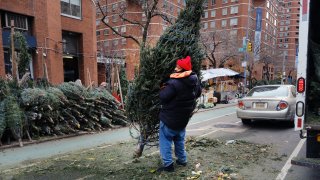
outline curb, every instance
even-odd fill
[[[199,113],[208,111],[212,110],[225,108],[228,107],[236,106],[238,104],[234,103],[230,103],[232,104],[224,104],[221,106],[216,106],[212,108],[204,109],[200,109],[195,113]]]
[[[37,144],[50,141],[58,140],[62,139],[76,137],[91,134],[95,134],[100,133],[100,131],[96,131],[90,132],[81,131],[74,134],[65,135],[59,136],[49,137],[38,140],[33,140],[29,141],[29,140],[22,141],[23,145],[22,147],[29,145]],[[195,113],[199,113],[213,110],[220,109],[228,107],[236,106],[235,102],[230,104],[224,104],[221,106],[216,106],[212,108],[204,109],[200,109]],[[12,144],[8,145],[4,145],[0,146],[0,151],[7,149],[14,148],[18,148],[20,147],[19,142],[13,142]],[[117,128],[103,130],[106,131],[115,130],[120,128],[122,127],[115,127]]]

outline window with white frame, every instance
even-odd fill
[[[211,21],[210,24],[210,28],[215,28],[215,21]]]
[[[18,15],[19,14],[6,13],[5,16],[5,26],[7,27],[11,27],[11,20],[15,21],[14,22],[14,25],[16,29],[28,30],[29,29],[28,26],[28,20],[26,16]]]
[[[96,26],[100,25],[101,20],[99,19],[97,19],[96,22]]]
[[[118,31],[118,27],[115,27],[114,29],[117,33]],[[113,30],[113,34],[117,34],[114,32]]]
[[[266,12],[266,19],[269,19],[269,12]]]
[[[112,11],[115,11],[117,9],[118,5],[119,4],[115,3],[113,4],[112,5]]]
[[[206,22],[205,21],[202,25],[203,29],[207,29],[208,27],[208,23]]]
[[[222,2],[223,4],[228,3],[228,0],[223,0]]]
[[[202,18],[208,18],[208,11],[204,11],[203,15],[202,13]]]
[[[230,26],[233,26],[238,25],[238,18],[231,18],[230,21]]]
[[[216,10],[211,10],[211,17],[215,17],[216,15]]]
[[[109,29],[106,29],[102,32],[105,32],[102,34],[106,35],[109,35]]]
[[[221,20],[221,27],[226,27],[227,24],[227,20]]]
[[[231,2],[238,2],[238,0],[231,0]]]
[[[70,17],[81,18],[81,0],[63,0],[59,1],[61,2],[61,14],[64,15],[65,15]]]
[[[271,7],[270,6],[270,2],[268,0],[267,2],[267,8]]]
[[[114,39],[112,43],[113,43],[113,46],[117,46],[118,44],[118,39]]]
[[[125,33],[126,31],[126,26],[122,26],[120,30],[121,30],[122,33]]]
[[[223,8],[225,9],[222,9],[222,15],[227,15],[228,8],[227,10],[227,8]]]
[[[231,6],[230,9],[230,14],[237,14],[238,12],[238,6]]]
[[[117,15],[113,15],[112,18],[112,22],[117,22],[118,16]]]
[[[105,17],[104,20],[105,23],[109,23],[109,18],[107,17]]]
[[[277,24],[277,20],[275,18],[274,22],[274,26],[278,25]]]
[[[211,5],[215,5],[216,4],[216,0],[211,0]]]

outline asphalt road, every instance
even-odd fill
[[[298,166],[291,166],[289,159],[294,151],[298,152],[298,156],[305,157],[305,146],[299,138],[299,133],[295,131],[285,123],[273,122],[255,122],[249,126],[242,125],[241,120],[236,117],[236,110],[234,105],[219,105],[214,109],[196,113],[190,121],[187,127],[187,135],[202,137],[208,137],[228,139],[240,139],[252,142],[272,145],[276,154],[283,155],[282,159],[276,162],[272,161],[266,163],[267,169],[272,169],[276,175],[270,176],[270,172],[262,171],[260,166],[253,169],[252,179],[266,179],[305,180],[316,180],[320,179],[320,173],[316,170]],[[122,141],[131,140],[129,133],[128,128],[121,128],[121,129],[69,138],[46,142],[38,144],[34,144],[23,147],[6,149],[0,151],[0,169],[5,169],[33,159],[44,158],[54,155],[61,154],[75,150],[93,147],[104,144],[110,144]],[[297,148],[298,144],[303,144],[302,149]]]

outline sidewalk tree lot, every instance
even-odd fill
[[[106,144],[94,148],[81,150],[44,159],[28,161],[17,166],[0,169],[0,178],[21,179],[112,179],[208,179],[249,179],[259,177],[259,174],[263,171],[264,176],[269,178],[274,179],[278,173],[272,166],[282,160],[285,156],[275,153],[272,146],[268,145],[251,143],[240,140],[230,141],[223,139],[198,138],[188,137],[186,143],[186,149],[189,156],[187,167],[176,166],[175,172],[169,173],[160,173],[156,172],[157,167],[161,164],[158,151],[154,148],[146,149],[145,151],[146,155],[141,158],[132,160],[130,149],[134,148],[135,142],[130,141],[114,144]]]

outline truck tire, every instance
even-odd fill
[[[252,120],[250,119],[241,119],[243,124],[246,125],[247,125],[251,124]]]

